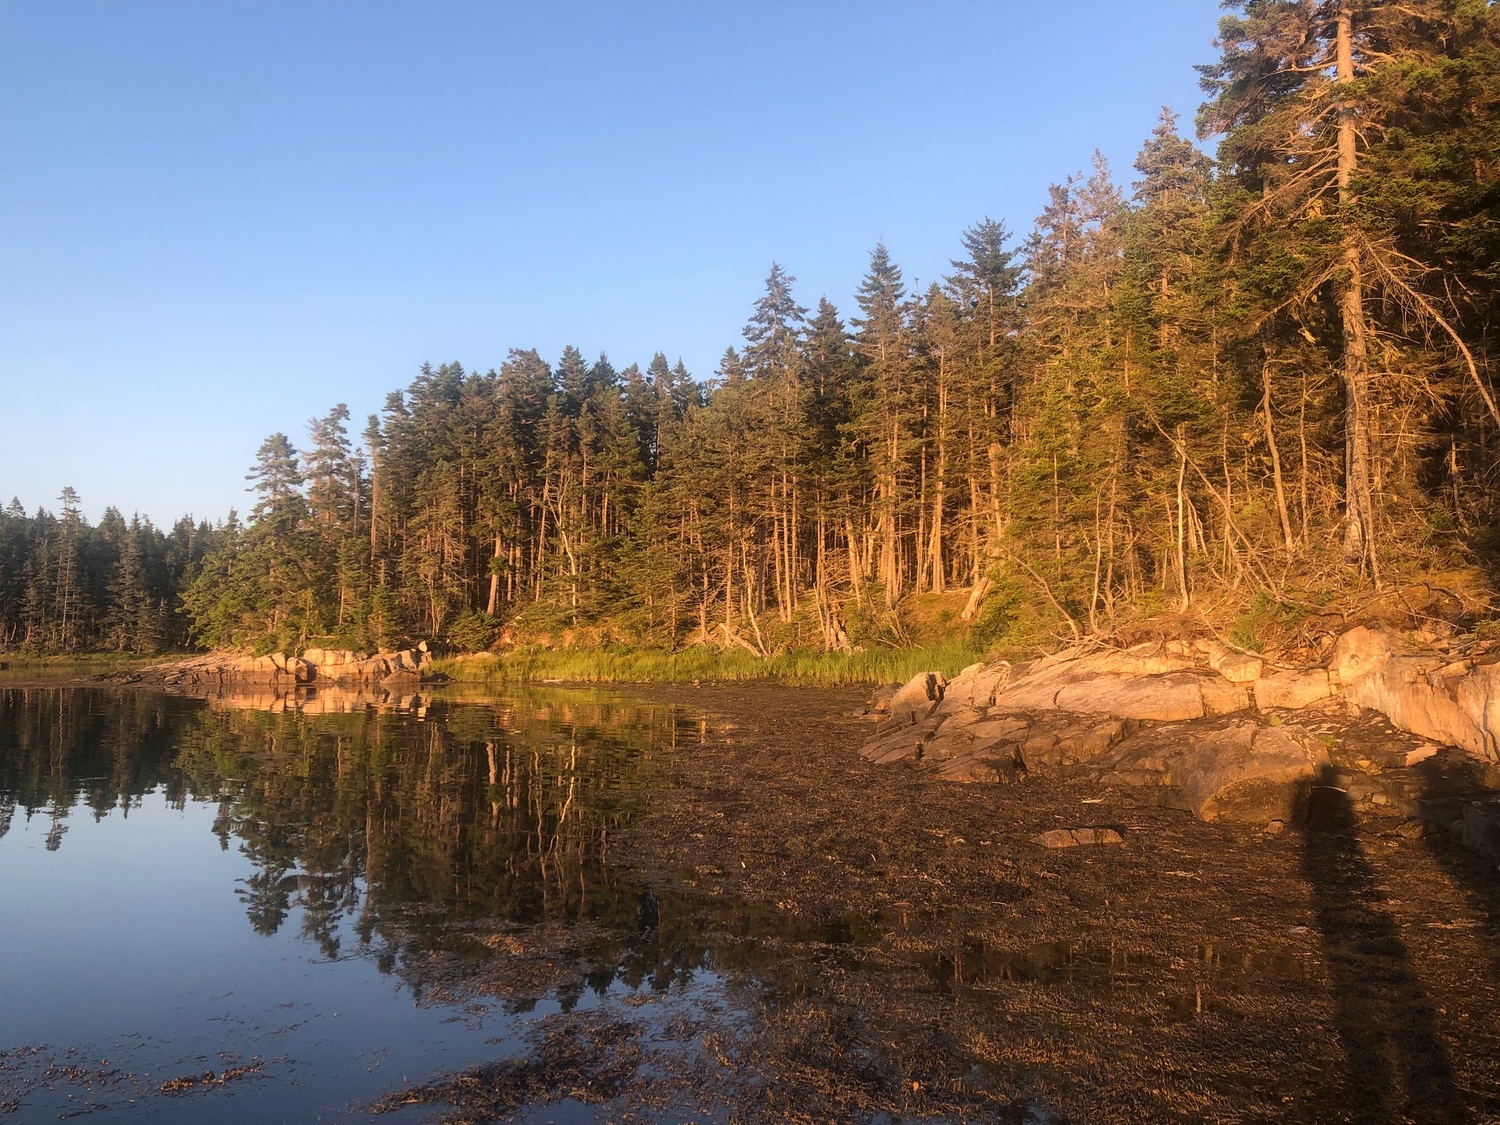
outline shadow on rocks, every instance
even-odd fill
[[[1500,983],[1500,871],[1500,792],[1500,764],[1482,762],[1456,753],[1432,757],[1416,766],[1422,783],[1422,817],[1430,827],[1423,839],[1433,857],[1456,886],[1460,888],[1479,925],[1491,954],[1489,968],[1494,979]]]
[[[1309,791],[1304,832],[1303,869],[1310,886],[1337,1009],[1336,1029],[1346,1062],[1343,1103],[1351,1120],[1368,1123],[1418,1121],[1437,1124],[1471,1119],[1455,1087],[1451,1062],[1434,1029],[1434,1013],[1413,968],[1393,915],[1359,840],[1353,807],[1331,767],[1325,767]]]

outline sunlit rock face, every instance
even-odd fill
[[[1407,652],[1400,639],[1387,632],[1357,627],[1341,637],[1327,667],[1267,670],[1263,662],[1216,641],[1148,643],[1122,650],[1081,645],[1016,669],[1004,662],[971,665],[949,683],[933,671],[879,692],[871,710],[886,717],[861,753],[876,764],[910,761],[948,781],[1005,782],[1042,771],[1089,765],[1096,783],[1142,787],[1156,801],[1193,812],[1200,819],[1266,823],[1299,815],[1315,772],[1329,763],[1320,739],[1334,737],[1317,723],[1346,724],[1362,712],[1379,712],[1395,727],[1488,761],[1500,761],[1500,664],[1481,665],[1439,654]],[[1350,783],[1379,805],[1415,809],[1414,800],[1361,774]],[[1391,768],[1410,767],[1435,750],[1405,747]]]
[[[1374,709],[1386,714],[1396,726],[1493,761],[1500,760],[1500,664],[1480,665],[1434,653],[1407,654],[1396,635],[1362,626],[1346,633],[1338,640],[1329,670],[1337,682],[1340,696],[1352,705]]]
[[[1329,698],[1332,693],[1328,672],[1322,668],[1276,672],[1257,679],[1252,686],[1257,709],[1264,711],[1279,709],[1299,710]]]

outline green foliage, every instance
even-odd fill
[[[673,653],[645,650],[624,652],[585,648],[551,649],[519,649],[506,654],[434,661],[433,668],[460,682],[488,683],[554,681],[572,683],[722,682],[767,680],[812,686],[903,682],[922,671],[938,670],[951,677],[980,657],[976,650],[961,641],[940,646],[908,649],[870,649],[847,654],[802,650],[761,658],[742,650],[695,647]]]
[[[1237,616],[1228,633],[1229,639],[1239,647],[1257,652],[1273,647],[1283,636],[1306,618],[1308,613],[1305,608],[1279,601],[1266,593],[1256,595],[1248,609]]]
[[[500,623],[483,611],[467,610],[458,615],[448,631],[446,640],[462,652],[481,652],[487,650],[495,641],[499,633]]]

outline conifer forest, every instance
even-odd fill
[[[768,653],[904,642],[903,607],[926,594],[951,594],[961,627],[981,645],[1039,633],[1081,637],[1142,613],[1187,611],[1213,600],[1296,605],[1462,567],[1495,572],[1500,549],[1500,8],[1480,0],[1248,0],[1222,19],[1217,59],[1199,68],[1205,97],[1193,130],[1167,109],[1124,171],[1103,161],[1058,179],[1028,230],[985,216],[955,234],[948,276],[920,289],[905,282],[897,248],[875,244],[852,304],[798,291],[791,245],[714,372],[688,372],[670,349],[628,366],[579,347],[548,357],[518,346],[494,369],[426,365],[367,420],[341,406],[248,452],[251,499],[244,515],[163,530],[111,511],[94,527],[66,489],[58,512],[0,509],[0,649],[153,651],[189,645],[267,650],[332,639],[360,649],[421,637],[479,650],[512,635],[669,649],[702,643]]]

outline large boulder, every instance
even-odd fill
[[[317,668],[322,672],[339,669],[363,659],[362,655],[349,650],[330,649],[316,647],[305,650],[302,654],[302,659]]]
[[[1123,742],[1107,762],[1101,778],[1107,783],[1156,788],[1162,805],[1190,810],[1203,820],[1261,824],[1291,818],[1300,810],[1319,767],[1326,763],[1326,753],[1294,727],[1262,725],[1252,719],[1230,719],[1211,724],[1174,724],[1146,730]]]
[[[1009,663],[1002,661],[992,664],[975,664],[968,667],[944,686],[941,699],[935,713],[945,715],[956,715],[965,711],[981,712],[993,703],[997,691],[1012,679],[1013,669]]]
[[[1090,763],[1136,731],[1140,725],[1136,720],[1108,716],[1055,713],[1041,717],[1031,726],[1019,748],[1021,764],[1030,772]]]
[[[1252,683],[1260,677],[1263,669],[1262,658],[1234,650],[1214,637],[1200,642],[1197,647],[1207,656],[1210,669],[1232,683]]]
[[[1109,715],[1140,720],[1179,721],[1242,710],[1250,705],[1246,689],[1215,674],[1196,668],[1192,658],[1155,645],[1144,645],[1125,650],[1069,651],[1036,663],[1015,679],[997,684],[991,709],[1007,712],[1056,710]]]
[[[1384,631],[1361,627],[1346,632],[1337,642],[1329,669],[1347,702],[1383,712],[1395,726],[1436,741],[1463,748],[1471,754],[1493,761],[1500,760],[1500,664],[1476,665],[1435,654],[1407,655],[1396,637]]]
[[[904,685],[890,699],[888,705],[889,718],[879,728],[882,732],[917,723],[931,717],[943,699],[946,681],[940,672],[924,672],[916,675]]]

